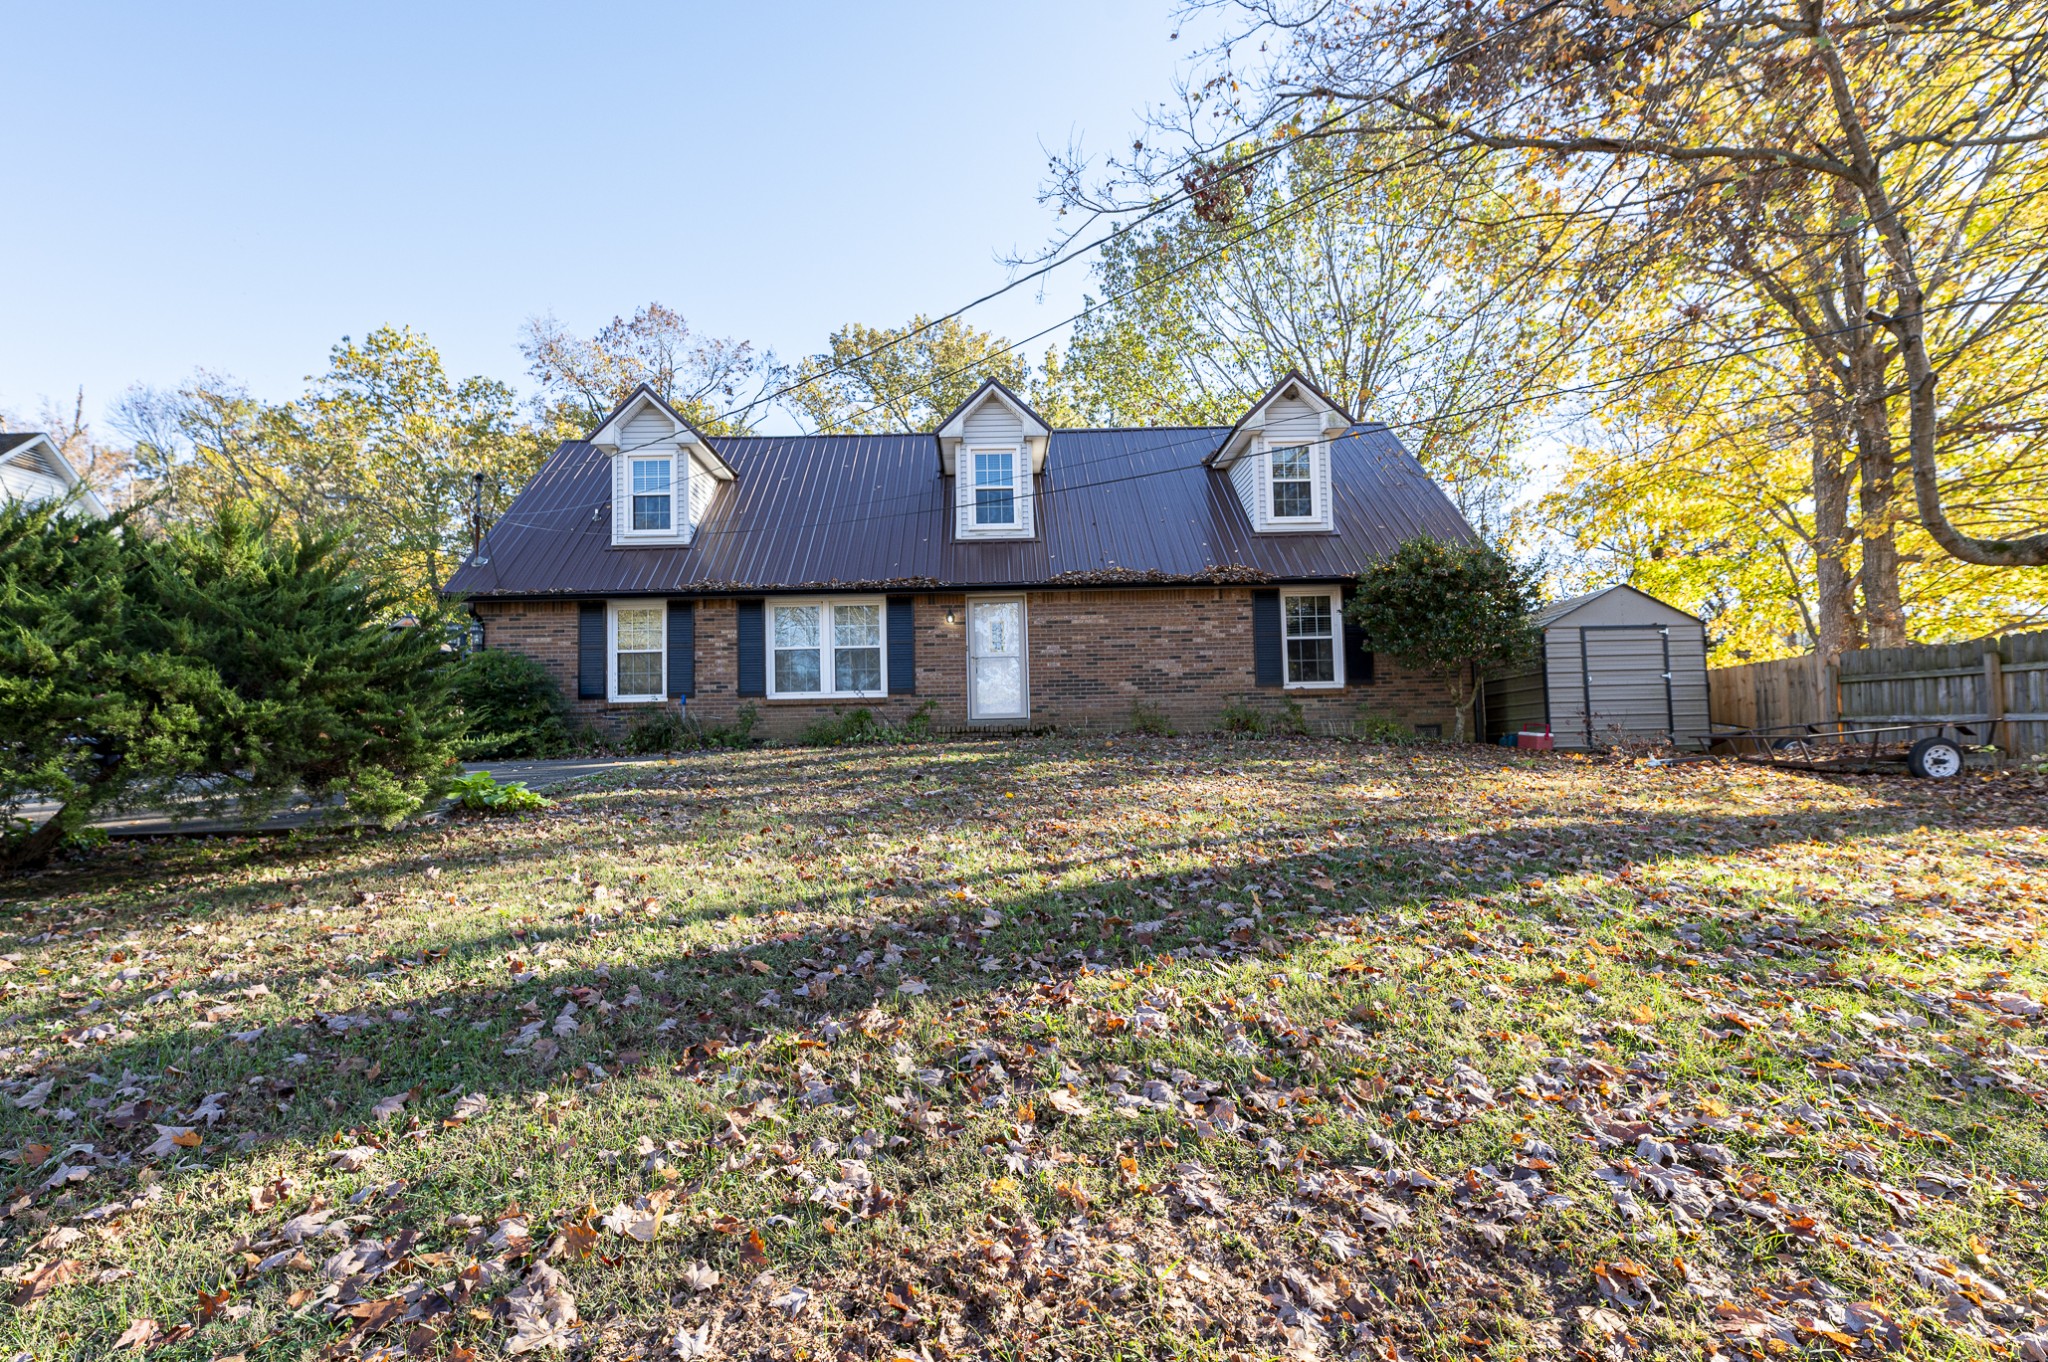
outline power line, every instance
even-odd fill
[[[1777,341],[1720,352],[1712,356],[1644,368],[1620,376],[1552,389],[1547,392],[1480,405],[1403,422],[1367,424],[1389,433],[1627,385],[1666,374],[1726,363],[1739,358],[1809,344],[1817,337],[1803,333]],[[882,521],[933,514],[928,493],[916,493],[889,500],[919,503],[902,511],[875,513],[867,507],[857,514],[776,527],[784,532],[834,528],[848,524],[870,525]],[[1201,470],[1204,460],[1056,486],[1050,491],[1065,494]],[[538,528],[562,516],[576,516],[611,503],[608,499],[553,509],[541,517],[514,520],[509,514],[499,522]],[[1196,427],[1185,439],[1149,446],[1149,452],[1206,445],[1212,449],[1220,427]],[[756,526],[727,525],[699,527],[692,546],[708,538],[759,532]],[[742,437],[750,439],[804,440],[811,439],[914,439],[928,436],[896,434],[849,436]],[[1299,442],[1303,446],[1329,445],[1360,433],[1357,427],[1338,435]],[[1979,305],[1985,299],[1958,299],[1925,311]],[[1864,323],[1857,322],[1819,334],[1832,335],[1861,329]],[[1113,459],[1077,461],[1080,465],[1112,462]],[[946,514],[951,508],[941,505],[937,513]],[[1430,476],[1417,465],[1422,477]]]
[[[727,421],[837,374],[915,338],[1064,265],[1085,256],[1193,196],[1187,186],[1143,210],[1139,215],[1073,252],[1059,246],[1055,259],[939,317],[932,318],[898,336],[798,381],[759,395],[742,405],[717,414],[713,420]],[[1380,92],[1381,98],[1560,6],[1566,0],[1549,0],[1502,26],[1422,66]],[[1283,141],[1283,147],[1314,138],[1350,117],[1348,108]],[[1086,314],[1089,309],[994,353],[1001,354],[1043,337]],[[1244,162],[1245,166],[1257,165],[1278,155],[1278,148],[1270,148]],[[1524,102],[1560,82],[1554,80],[1513,102]],[[1193,165],[1203,153],[1197,152],[1179,161],[1175,168]],[[932,384],[979,365],[971,365],[928,381]],[[1701,4],[1680,19],[1706,6]],[[873,415],[872,408],[858,415]]]

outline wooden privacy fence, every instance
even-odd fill
[[[1977,740],[2024,759],[2048,755],[2048,631],[1962,643],[1859,650],[1843,654],[1837,667],[1828,667],[1815,655],[1709,670],[1709,716],[1716,726],[1755,728],[1840,722],[1850,727],[1884,724],[1957,724],[1973,729]]]

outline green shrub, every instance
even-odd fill
[[[1269,731],[1270,721],[1266,713],[1253,705],[1248,700],[1240,699],[1229,702],[1220,713],[1219,722],[1222,731],[1250,735],[1262,735]]]
[[[551,807],[552,802],[518,781],[499,784],[489,771],[476,771],[457,778],[450,787],[450,793],[464,810],[492,814],[512,813]]]
[[[800,745],[823,747],[912,742],[929,737],[934,701],[927,701],[899,724],[892,724],[864,706],[815,721],[800,732],[795,741]]]
[[[470,760],[553,757],[570,748],[569,704],[544,667],[521,653],[503,650],[484,650],[471,653],[452,668],[452,693],[466,723],[461,755]]]
[[[1163,708],[1140,701],[1135,701],[1132,706],[1130,725],[1131,731],[1157,736],[1173,736],[1176,731]]]
[[[1365,713],[1359,723],[1360,736],[1369,741],[1391,743],[1404,743],[1416,741],[1416,733],[1405,724],[1389,716],[1371,713]]]
[[[680,712],[664,708],[639,719],[629,728],[624,743],[625,750],[635,754],[654,754],[677,751],[702,745]]]
[[[106,808],[199,793],[199,812],[256,818],[301,792],[341,815],[394,823],[437,795],[451,773],[460,730],[448,698],[448,611],[435,603],[417,608],[410,628],[390,625],[406,602],[355,567],[337,538],[283,526],[245,505],[228,505],[211,518],[144,535],[126,514],[107,519],[74,513],[68,505],[0,501],[0,872],[39,867]],[[30,800],[56,803],[56,814],[31,831],[17,811]]]

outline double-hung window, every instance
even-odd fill
[[[1009,526],[1016,522],[1015,450],[973,451],[974,499],[974,524],[978,526]]]
[[[769,698],[799,698],[880,697],[886,692],[882,602],[878,600],[827,600],[770,604]]]
[[[1275,520],[1307,520],[1315,517],[1312,453],[1306,445],[1273,450],[1269,456],[1269,464],[1271,517]]]
[[[611,700],[618,702],[659,701],[665,697],[666,607],[660,604],[616,603],[610,606]]]
[[[1341,613],[1339,592],[1333,589],[1298,593],[1282,593],[1284,685],[1297,688],[1334,687],[1343,685],[1340,639]]]
[[[669,531],[673,524],[672,457],[639,458],[630,459],[631,529],[637,532],[656,532]]]

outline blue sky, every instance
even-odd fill
[[[198,365],[230,373],[273,400],[293,396],[339,336],[404,322],[432,336],[454,374],[485,373],[525,385],[515,341],[523,319],[549,311],[583,332],[650,299],[668,303],[706,333],[747,337],[790,358],[822,348],[829,329],[853,319],[881,326],[949,309],[1004,281],[1003,254],[1044,244],[1056,222],[1036,200],[1051,152],[1077,139],[1097,154],[1127,145],[1146,107],[1170,96],[1179,57],[1169,0],[1062,0],[1051,4],[583,5],[52,5],[0,0],[0,43],[9,51],[0,168],[10,189],[0,231],[0,408],[25,416],[83,383],[91,415],[134,382],[173,384]],[[986,307],[970,320],[1015,338],[1056,322],[1078,307],[1087,272],[1077,264]]]

